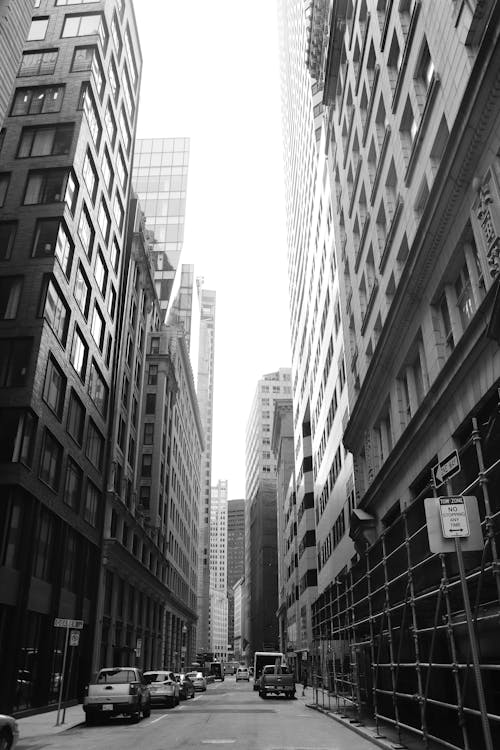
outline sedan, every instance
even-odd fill
[[[238,667],[236,673],[236,681],[243,680],[249,681],[250,675],[248,668],[244,667]]]
[[[15,719],[9,716],[0,714],[0,750],[13,750],[17,745],[19,737],[19,732],[17,723]]]
[[[144,678],[149,686],[151,699],[151,704],[163,704],[170,707],[173,707],[179,704],[180,696],[179,684],[176,680],[173,672],[166,670],[149,671],[144,673]]]
[[[185,674],[175,674],[175,678],[179,685],[179,696],[181,700],[185,700],[189,698],[194,699],[195,695],[195,689],[193,683],[189,677]]]
[[[191,672],[186,675],[192,682],[195,690],[206,691],[207,687],[207,683],[205,678],[201,672]]]

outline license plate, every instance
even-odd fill
[[[105,711],[112,711],[113,709],[113,704],[105,704],[102,706],[102,710]]]

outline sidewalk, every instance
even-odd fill
[[[85,715],[80,704],[66,708],[65,712],[64,723],[56,727],[57,713],[57,709],[48,711],[23,718],[17,718],[20,735],[20,742],[26,739],[39,738],[43,736],[59,734],[85,721]],[[61,710],[59,718],[61,723],[64,715],[64,709]]]

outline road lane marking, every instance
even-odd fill
[[[202,740],[202,744],[230,744],[235,743],[235,739],[209,739],[205,740]]]
[[[155,719],[150,722],[151,723],[155,723],[161,720],[167,716],[167,714],[163,715],[162,715]]]

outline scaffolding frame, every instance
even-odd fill
[[[404,748],[403,733],[407,732],[420,738],[426,749],[436,744],[451,750],[493,750],[500,745],[500,639],[496,634],[500,620],[500,566],[498,553],[500,523],[500,458],[485,469],[483,446],[477,418],[472,418],[472,433],[460,452],[470,451],[476,468],[474,480],[456,494],[475,494],[478,498],[484,542],[483,552],[465,554],[466,593],[462,590],[457,554],[435,554],[430,552],[423,498],[437,493],[430,484],[358,559],[318,599],[313,608],[314,669],[316,703],[334,702],[335,710],[355,722],[372,717],[379,737],[382,722],[396,729],[399,745]],[[467,628],[464,592],[472,602],[473,644]],[[477,648],[480,669],[473,670],[472,647]],[[491,501],[491,487],[495,488],[495,503]]]

